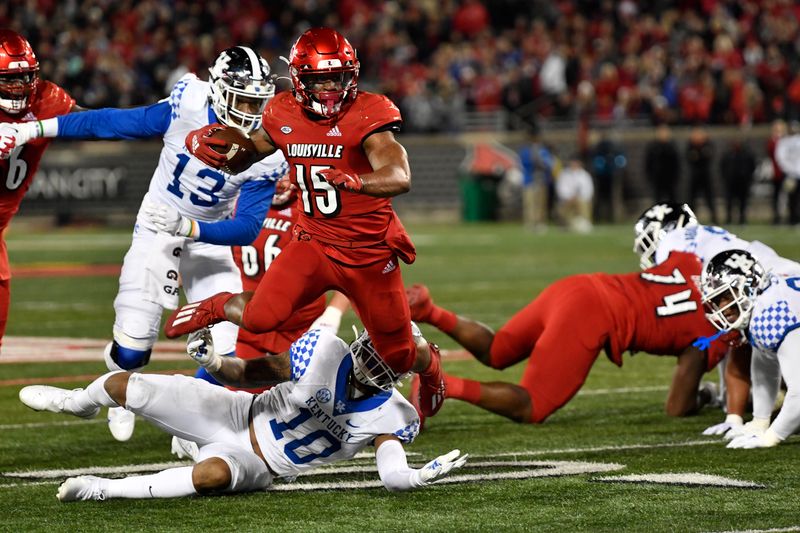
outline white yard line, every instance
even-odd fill
[[[91,474],[120,474],[153,471],[189,464],[185,462],[173,462],[169,463],[157,463],[134,465],[110,466],[101,467],[96,466],[74,469],[64,469],[6,472],[0,473],[0,477],[23,478],[52,478]],[[632,449],[647,449],[671,447],[692,446],[717,443],[720,441],[689,441],[672,443],[623,445],[615,446],[545,450],[532,450],[516,452],[509,452],[486,455],[473,455],[469,464],[474,466],[483,464],[474,462],[477,459],[484,458],[494,460],[505,457],[509,458],[560,454]],[[327,473],[350,473],[375,471],[374,466],[345,465],[324,466],[318,470],[320,474]],[[516,465],[527,466],[541,463],[528,461],[512,461],[503,462],[493,461],[492,466],[506,465],[512,466]],[[357,454],[356,459],[370,458],[372,454]]]
[[[24,423],[18,424],[10,424],[0,425],[0,431],[16,429],[34,429],[51,427],[72,426],[94,424],[107,423],[107,420],[98,418],[93,420],[70,420],[59,422]]]
[[[547,455],[553,455],[577,453],[588,453],[621,450],[651,449],[681,447],[709,445],[714,444],[722,444],[721,439],[715,440],[698,440],[679,442],[666,443],[646,444],[613,445],[577,448],[552,449],[548,450],[533,450],[514,452],[506,452],[497,454],[496,457],[538,456]]]
[[[154,463],[135,465],[109,466],[96,466],[71,469],[57,469],[30,471],[8,472],[0,474],[4,477],[27,479],[40,479],[42,478],[49,479],[61,478],[84,475],[91,475],[126,474],[146,472],[155,472],[171,468],[186,466],[192,463],[184,461],[174,461],[170,462]]]
[[[86,361],[103,361],[103,351],[109,340],[103,339],[10,336],[3,338],[2,352],[0,356],[0,363],[20,363]],[[158,341],[154,347],[152,360],[186,360],[185,347],[185,341]]]

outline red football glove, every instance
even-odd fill
[[[213,147],[216,146],[223,147],[230,144],[223,140],[210,137],[209,135],[214,132],[225,128],[224,126],[214,123],[189,132],[185,140],[185,145],[189,152],[205,164],[218,169],[227,162],[226,154],[217,152]]]
[[[227,320],[224,309],[224,304],[235,295],[229,292],[222,292],[201,301],[185,305],[173,312],[167,319],[164,330],[167,338],[174,338],[195,331],[207,326]]]
[[[356,173],[347,173],[339,169],[331,168],[318,171],[317,174],[338,189],[346,190],[352,192],[360,192],[363,187],[363,181]]]

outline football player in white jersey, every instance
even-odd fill
[[[430,484],[466,462],[467,457],[455,449],[418,469],[409,468],[402,444],[412,442],[420,428],[415,409],[394,387],[400,378],[382,361],[365,331],[349,346],[326,328],[310,330],[293,344],[289,351],[274,356],[247,360],[216,355],[207,329],[192,334],[186,347],[190,355],[222,382],[241,387],[276,385],[258,396],[242,391],[233,391],[182,375],[157,375],[112,371],[95,380],[85,389],[69,390],[40,385],[25,387],[18,393],[22,402],[33,409],[67,413],[86,418],[96,415],[101,406],[124,406],[175,436],[196,441],[200,451],[193,466],[171,468],[156,474],[115,479],[86,476],[68,478],[56,493],[60,501],[175,497],[216,492],[242,492],[267,489],[275,478],[292,478],[315,467],[350,458],[369,445],[375,445],[378,474],[389,491],[407,490]],[[415,324],[412,329],[418,352],[429,348]]]
[[[783,277],[767,273],[753,254],[744,250],[727,250],[713,257],[703,272],[701,288],[709,320],[720,330],[744,330],[753,348],[751,371],[753,398],[753,420],[744,425],[730,430],[725,436],[731,438],[728,448],[759,448],[776,446],[800,427],[800,303],[800,276]],[[771,424],[770,417],[780,386],[782,376],[788,387],[780,412]]]
[[[640,257],[640,265],[645,268],[661,263],[674,251],[693,253],[703,262],[704,269],[712,257],[725,250],[740,249],[746,250],[755,256],[769,273],[782,277],[800,276],[800,263],[779,256],[775,250],[759,241],[746,241],[720,227],[699,224],[695,215],[688,205],[677,203],[661,203],[654,205],[643,213],[635,225],[635,241],[634,250]],[[744,343],[731,349],[719,366],[720,384],[719,396],[726,409],[726,419],[722,422],[711,426],[704,431],[704,435],[726,435],[731,429],[740,427],[744,424],[743,417],[750,395],[750,380],[749,375],[751,351],[749,344]]]
[[[0,147],[0,154],[39,136],[75,139],[132,139],[162,136],[164,144],[147,193],[138,213],[131,246],[125,257],[120,278],[120,289],[114,302],[115,316],[112,341],[105,350],[108,369],[136,370],[146,365],[158,336],[163,308],[174,309],[178,306],[179,274],[187,301],[198,301],[223,291],[238,293],[243,288],[229,245],[248,245],[257,237],[273,196],[276,181],[288,172],[288,165],[280,151],[262,160],[240,174],[231,175],[205,165],[186,151],[183,141],[189,131],[218,122],[248,133],[260,127],[261,114],[267,102],[276,92],[268,64],[251,48],[238,46],[223,51],[210,69],[210,82],[201,81],[195,74],[186,74],[176,83],[168,97],[153,105],[128,109],[104,109],[74,113],[43,121],[15,124],[11,142]],[[116,440],[129,440],[134,428],[134,416],[123,409],[111,409],[109,413],[109,427]],[[219,353],[234,353],[238,327],[228,322],[213,328],[212,334]]]
[[[775,250],[760,241],[747,241],[720,227],[699,224],[695,214],[687,204],[673,203],[660,203],[652,206],[641,215],[634,226],[635,238],[634,250],[640,257],[640,267],[645,269],[664,262],[672,251],[693,253],[702,261],[704,268],[708,263],[709,259],[724,250],[737,249],[744,249],[756,256],[761,264],[775,275],[790,276],[800,274],[800,263],[780,257]]]

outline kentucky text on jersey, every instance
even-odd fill
[[[266,229],[283,232],[287,232],[292,226],[294,222],[290,220],[274,219],[276,218],[267,217],[262,225],[263,229]]]
[[[324,144],[314,143],[310,144],[304,143],[291,144],[286,144],[286,157],[321,158],[328,158],[341,159],[344,146],[335,144]]]
[[[311,396],[305,402],[313,416],[319,420],[321,424],[327,424],[326,428],[330,431],[340,440],[349,443],[353,436],[337,422],[326,413],[322,409],[315,398]]]

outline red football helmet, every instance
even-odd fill
[[[312,28],[303,33],[292,47],[289,59],[289,70],[296,98],[299,103],[310,112],[328,118],[334,118],[346,109],[356,96],[359,65],[355,50],[343,35],[330,28]]]
[[[30,98],[35,89],[38,82],[39,63],[28,41],[18,33],[5,29],[0,29],[0,110],[13,115],[18,115],[27,111],[30,104]]]

